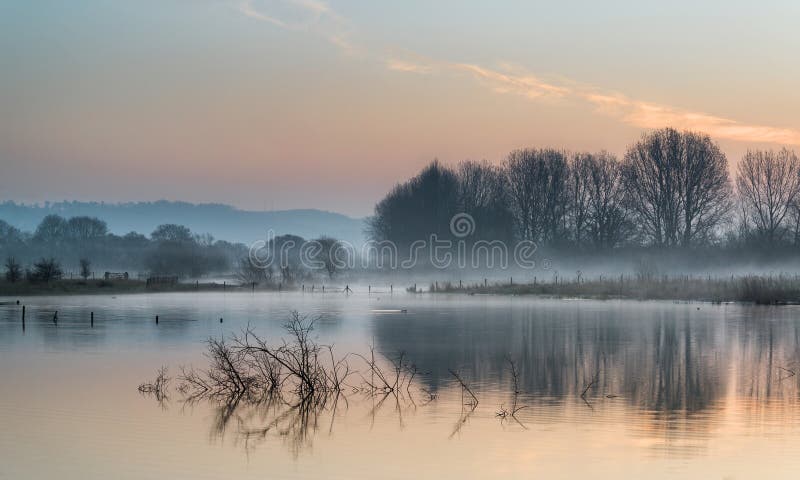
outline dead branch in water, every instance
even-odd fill
[[[506,360],[509,365],[513,381],[513,392],[511,410],[506,409],[501,403],[500,408],[496,413],[496,416],[505,419],[509,417],[513,418],[518,423],[524,427],[524,425],[516,418],[516,414],[521,410],[528,407],[526,406],[518,406],[518,397],[520,392],[519,387],[518,373],[515,362],[513,360],[510,355],[506,356]]]
[[[473,410],[476,408],[479,402],[476,396],[459,374],[451,369],[448,369],[449,373],[453,376],[460,385],[462,390],[462,402],[463,404],[471,406]],[[463,395],[466,391],[471,397],[471,401],[466,403],[463,402]]]
[[[144,382],[138,386],[138,391],[143,394],[153,395],[159,403],[163,403],[166,400],[168,400],[168,389],[171,379],[168,375],[168,369],[166,366],[162,366],[158,371],[155,379],[151,382]]]
[[[586,386],[580,395],[580,397],[584,399],[585,401],[586,394],[590,388],[591,389],[596,384],[598,380],[599,372],[595,374],[590,383]]]
[[[796,375],[796,373],[794,370],[779,366],[777,366],[777,368],[787,373],[787,375],[780,377],[779,377],[778,381],[782,381],[788,378],[790,378]]]

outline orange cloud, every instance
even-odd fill
[[[388,69],[400,72],[430,75],[447,72],[467,74],[476,79],[496,93],[519,95],[531,100],[556,99],[587,102],[599,113],[615,118],[628,125],[648,129],[669,126],[682,129],[702,131],[716,138],[747,142],[800,145],[800,130],[788,128],[749,124],[705,113],[630,98],[621,93],[605,91],[599,88],[566,79],[557,82],[547,81],[518,67],[506,64],[501,65],[501,70],[488,68],[477,64],[437,61],[407,52],[401,57],[374,54],[372,58],[386,65]],[[309,18],[301,24],[294,24],[255,9],[252,0],[245,0],[239,4],[239,10],[246,15],[286,29],[296,30],[301,29],[314,30],[343,51],[351,54],[362,50],[351,42],[345,19],[320,0],[278,0],[306,11]]]

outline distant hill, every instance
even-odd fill
[[[363,242],[364,220],[326,211],[312,209],[272,211],[246,211],[222,204],[197,204],[167,201],[120,203],[86,202],[63,202],[28,205],[8,201],[0,203],[0,218],[24,231],[33,231],[45,215],[54,214],[69,217],[83,215],[97,217],[107,222],[110,231],[118,235],[134,231],[148,235],[160,224],[173,223],[184,225],[196,233],[209,233],[218,239],[248,244],[259,239],[264,239],[268,230],[273,230],[276,235],[290,233],[306,238],[311,238],[326,235],[358,245]]]

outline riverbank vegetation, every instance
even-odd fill
[[[761,276],[755,275],[720,277],[683,275],[678,276],[622,275],[584,279],[578,276],[571,279],[558,278],[514,283],[513,277],[504,282],[461,284],[454,284],[450,282],[434,282],[427,291],[434,293],[450,293],[512,295],[536,295],[561,298],[625,299],[724,302],[748,302],[767,305],[800,304],[800,276],[794,275]]]
[[[174,292],[215,291],[236,290],[249,290],[251,286],[241,286],[237,283],[232,285],[221,282],[191,282],[149,283],[145,280],[133,279],[94,280],[74,279],[60,279],[47,282],[34,282],[26,281],[10,282],[6,280],[0,280],[0,295],[7,296],[52,295],[112,294]]]

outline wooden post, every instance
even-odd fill
[[[155,322],[158,326],[159,322],[159,317],[157,314],[155,318]]]
[[[22,322],[23,332],[25,329],[25,320],[26,308],[24,304],[22,307]]]
[[[91,328],[93,328],[94,322],[94,314],[92,311],[90,314],[90,324]]]

